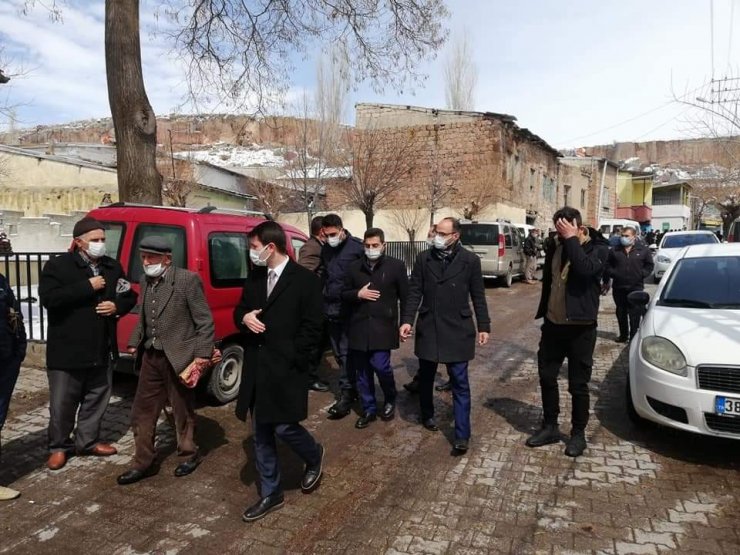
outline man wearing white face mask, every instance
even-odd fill
[[[390,362],[391,350],[399,348],[399,303],[402,311],[405,306],[408,290],[408,281],[406,267],[402,261],[385,255],[384,231],[378,228],[369,228],[364,235],[365,257],[351,264],[342,297],[349,307],[348,328],[349,363],[357,372],[357,386],[361,400],[363,413],[354,426],[359,429],[364,428],[377,419],[378,409],[376,405],[374,375],[376,375],[384,395],[384,402],[379,416],[384,420],[393,419],[395,412],[396,386]]]
[[[73,230],[74,242],[71,251],[47,261],[38,284],[41,303],[48,311],[48,328],[46,357],[50,394],[50,418],[48,436],[50,456],[46,465],[54,471],[66,465],[67,457],[74,452],[85,455],[108,456],[117,453],[115,447],[99,441],[100,425],[109,401],[112,379],[111,360],[117,357],[116,323],[119,317],[127,313],[135,306],[137,297],[126,278],[119,262],[105,255],[105,233],[103,223],[87,216],[76,223]],[[74,442],[71,437],[75,426],[77,420]]]
[[[364,250],[362,243],[344,228],[341,218],[334,213],[324,216],[322,229],[327,241],[322,248],[322,263],[324,267],[323,279],[323,308],[327,323],[332,350],[340,370],[339,382],[340,390],[339,400],[328,409],[329,419],[341,419],[348,415],[357,396],[356,385],[356,373],[347,358],[348,351],[346,313],[347,306],[342,300],[342,293],[349,266],[355,261],[363,258]]]
[[[118,477],[118,485],[127,485],[153,474],[156,454],[154,442],[156,424],[159,415],[168,401],[172,407],[177,437],[177,453],[182,458],[174,472],[175,477],[183,477],[193,472],[202,460],[194,440],[195,417],[194,406],[194,391],[183,384],[178,376],[192,363],[204,365],[210,360],[214,346],[214,323],[198,274],[172,265],[172,247],[163,237],[151,236],[142,240],[139,246],[144,272],[140,284],[142,296],[140,317],[128,343],[130,353],[136,353],[136,365],[140,371],[131,417],[135,443],[135,453],[131,469]]]

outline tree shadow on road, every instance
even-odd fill
[[[626,390],[629,350],[625,348],[609,370],[597,390],[594,411],[597,418],[602,426],[623,440],[634,443],[663,456],[682,461],[721,468],[740,469],[740,441],[726,438],[710,437],[658,425],[646,421],[638,427],[628,419],[626,407]]]

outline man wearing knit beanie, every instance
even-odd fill
[[[116,448],[99,440],[100,426],[110,398],[112,379],[111,360],[117,357],[116,323],[119,317],[129,312],[136,305],[137,295],[132,289],[119,262],[105,254],[105,225],[91,217],[85,217],[76,223],[73,230],[73,245],[70,251],[49,260],[44,266],[39,283],[39,294],[42,305],[48,310],[48,328],[46,357],[50,394],[50,417],[48,437],[50,455],[46,466],[52,470],[62,469],[71,454],[107,456],[117,453]]]

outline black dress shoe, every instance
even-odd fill
[[[120,485],[127,485],[135,483],[154,474],[151,468],[146,470],[131,469],[122,474],[117,477],[117,483]]]
[[[358,429],[363,429],[367,427],[370,423],[376,421],[377,417],[375,413],[367,413],[358,418],[354,426]]]
[[[357,398],[355,394],[348,390],[343,390],[338,401],[328,409],[329,418],[335,420],[343,418],[350,414],[352,406]]]
[[[393,419],[395,415],[395,403],[385,403],[381,412],[381,419],[385,421]]]
[[[414,379],[414,380],[410,382],[403,385],[404,389],[408,392],[412,394],[417,394],[419,389],[419,384],[418,380]]]
[[[556,425],[543,425],[543,427],[527,439],[525,443],[528,447],[538,447],[559,442],[561,438],[558,426]]]
[[[449,391],[450,391],[452,387],[450,381],[448,381],[435,387],[435,390],[440,392]]]
[[[435,422],[434,418],[428,418],[430,419],[422,420],[422,424],[424,428],[430,431],[434,432],[439,431],[439,429]]]
[[[328,392],[330,389],[328,385],[323,382],[316,380],[318,381],[312,382],[309,386],[309,390],[319,392]]]
[[[319,444],[318,445],[320,452],[320,458],[317,465],[309,466],[307,464],[301,483],[301,488],[303,492],[309,492],[317,487],[323,471],[323,462],[325,451],[323,445]]]
[[[456,439],[453,445],[453,449],[457,452],[462,454],[467,452],[469,447],[469,439]]]
[[[260,499],[257,503],[246,509],[242,517],[243,521],[250,522],[261,519],[269,513],[282,507],[284,503],[284,497],[282,493],[278,493]]]
[[[181,463],[175,468],[174,475],[177,477],[181,477],[186,476],[190,474],[197,468],[200,463],[202,459],[200,456],[195,456],[189,460]]]
[[[566,445],[565,454],[570,457],[577,457],[583,454],[587,446],[584,433],[582,432],[574,432],[571,436]]]

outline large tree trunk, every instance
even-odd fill
[[[366,229],[369,229],[373,227],[374,215],[375,215],[374,210],[373,208],[367,208],[364,212],[366,223]]]
[[[109,100],[116,138],[117,154],[117,171],[120,201],[162,205],[162,177],[156,167],[156,118],[146,94],[143,79],[141,59],[139,19],[139,0],[105,0],[105,50],[107,81]]]

